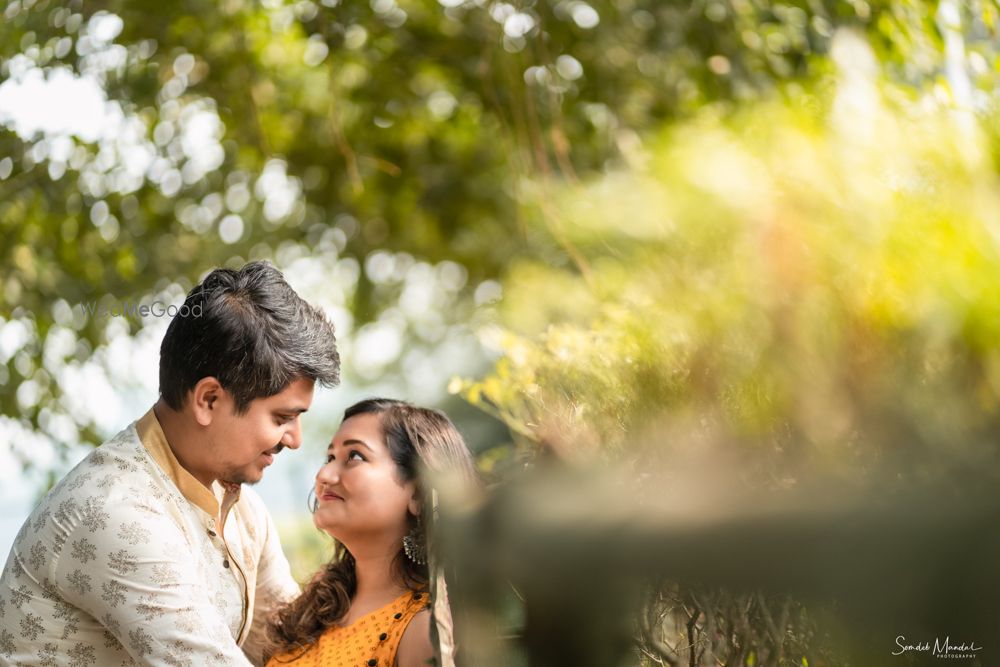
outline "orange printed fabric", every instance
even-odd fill
[[[274,657],[267,663],[267,667],[279,667],[283,665],[293,665],[297,667],[392,667],[395,661],[399,643],[408,624],[417,613],[429,606],[427,592],[411,592],[403,595],[384,607],[358,619],[348,626],[332,626],[323,633],[317,642],[303,650],[285,653]]]

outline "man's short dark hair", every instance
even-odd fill
[[[340,361],[333,326],[323,313],[301,299],[276,268],[266,262],[252,262],[237,270],[220,268],[213,271],[187,295],[184,305],[170,323],[160,348],[160,395],[173,410],[182,409],[188,393],[202,379],[209,376],[217,378],[224,389],[232,395],[237,414],[245,413],[252,400],[277,394],[298,378],[307,378],[327,387],[339,384]]]

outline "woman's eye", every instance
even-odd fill
[[[360,454],[360,452],[356,450],[352,450],[348,456],[348,460],[359,460],[363,461],[365,460],[364,456]]]
[[[325,458],[326,463],[328,463],[332,462],[335,458],[333,454],[328,454]]]

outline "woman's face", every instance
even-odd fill
[[[408,531],[407,515],[418,511],[414,482],[403,482],[397,466],[391,457],[379,419],[378,414],[360,414],[345,420],[335,435],[327,451],[326,463],[316,475],[316,496],[319,504],[313,516],[315,525],[345,544],[360,540],[400,541]]]

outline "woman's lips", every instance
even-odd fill
[[[324,493],[321,497],[321,499],[326,500],[344,500],[341,496],[331,493]]]

